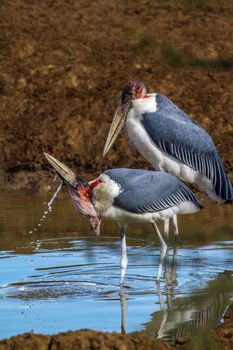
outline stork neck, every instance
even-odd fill
[[[150,93],[152,94],[147,94],[144,98],[140,99],[134,99],[132,102],[133,109],[135,114],[138,115],[140,115],[147,112],[152,113],[156,111],[157,110],[156,95],[158,94],[154,93]]]
[[[79,185],[76,189],[76,191],[82,199],[86,201],[90,201],[91,197],[89,190],[89,187],[81,185]]]
[[[94,180],[90,182],[89,181],[88,188],[88,193],[91,198],[92,198],[93,194],[93,189],[97,187],[98,185],[102,183],[102,181],[98,178]]]
[[[102,181],[98,178],[93,181],[89,182],[89,187],[91,190],[97,186],[102,182]]]
[[[106,174],[104,173],[100,175],[99,179],[101,182],[98,186],[94,187],[92,194],[93,194],[92,199],[94,206],[98,213],[102,216],[112,205],[114,201],[114,200],[121,192],[122,191],[119,184],[117,183]]]

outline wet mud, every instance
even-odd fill
[[[0,5],[1,19],[0,44],[1,55],[0,68],[0,177],[9,182],[16,188],[22,187],[37,189],[43,184],[49,167],[42,155],[44,151],[50,153],[89,179],[107,168],[121,166],[150,168],[149,164],[130,147],[123,132],[114,146],[105,159],[101,156],[109,127],[123,86],[130,79],[140,79],[145,83],[149,91],[159,92],[166,95],[204,127],[214,139],[224,164],[232,180],[233,165],[232,78],[233,63],[232,18],[233,7],[231,1],[192,0],[166,1],[123,1],[103,0],[95,2],[64,0],[46,0],[42,2],[20,0],[16,2],[3,0]]]
[[[176,348],[182,350],[229,350],[233,348],[233,306],[232,304],[224,318],[224,324],[209,332],[207,332],[198,334],[198,336],[192,337],[187,336],[182,338],[177,339],[176,345],[172,346],[161,341],[148,336],[145,334],[140,332],[128,334],[106,333],[90,330],[71,331],[52,336],[28,333],[0,341],[0,350],[57,350],[61,349],[66,350],[127,350],[170,350]]]

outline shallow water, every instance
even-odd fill
[[[160,285],[156,285],[155,281],[160,257],[159,243],[150,225],[141,226],[137,225],[129,226],[127,230],[128,262],[124,289],[120,290],[119,284],[120,270],[120,245],[118,227],[115,223],[105,222],[102,226],[101,236],[96,238],[89,231],[86,221],[75,213],[67,193],[63,190],[54,203],[52,211],[43,222],[41,226],[37,227],[51,197],[52,190],[47,195],[18,192],[1,191],[0,198],[0,262],[1,266],[0,281],[0,339],[28,331],[52,334],[62,331],[86,328],[108,331],[124,331],[129,332],[142,330],[151,335],[173,342],[176,336],[183,335],[189,332],[195,332],[198,328],[213,327],[219,323],[233,296],[233,230],[232,207],[211,205],[195,215],[179,216],[180,241],[177,246],[171,235],[169,254],[166,258]],[[29,234],[36,226],[37,230]]]

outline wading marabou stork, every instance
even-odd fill
[[[184,182],[195,184],[213,200],[217,202],[232,203],[233,199],[233,192],[232,185],[226,174],[225,170],[215,146],[211,138],[206,131],[202,128],[193,120],[166,97],[158,93],[147,93],[144,84],[139,81],[130,81],[123,89],[120,103],[117,109],[110,128],[105,146],[103,155],[105,156],[114,142],[122,127],[124,126],[125,132],[129,140],[144,157],[157,169],[161,171],[165,171],[177,177]],[[176,216],[174,222],[175,233],[178,233],[177,229]],[[165,233],[169,228],[169,221],[167,221],[165,227]]]
[[[100,234],[100,228],[101,220],[106,218],[116,221],[120,224],[121,246],[121,276],[120,283],[123,284],[127,263],[125,224],[132,222],[147,222],[151,223],[160,241],[161,247],[161,259],[158,271],[157,280],[160,279],[162,264],[167,248],[165,243],[156,223],[157,220],[166,220],[173,217],[177,214],[184,214],[196,212],[202,207],[197,198],[190,189],[176,178],[164,172],[135,169],[118,168],[105,171],[97,178],[89,182],[85,182],[75,175],[75,173],[62,163],[50,155],[45,153],[44,155],[67,186],[77,211],[87,217],[91,228],[97,236]]]

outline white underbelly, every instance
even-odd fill
[[[103,218],[107,218],[114,221],[127,223],[134,222],[147,222],[152,223],[155,221],[160,220],[164,221],[165,220],[173,217],[178,214],[185,214],[194,213],[199,211],[199,207],[198,207],[193,203],[189,201],[181,203],[170,208],[155,212],[140,214],[130,212],[115,206],[110,207],[102,216]]]
[[[152,165],[156,169],[161,171],[165,171],[175,176],[181,180],[185,182],[194,184],[198,185],[200,189],[208,194],[210,198],[216,201],[221,202],[221,198],[217,196],[214,189],[213,182],[204,175],[186,165],[175,158],[169,155],[158,148],[153,142],[150,138],[140,122],[140,121],[133,118],[127,118],[125,125],[125,129],[127,136],[129,140],[136,148]]]

